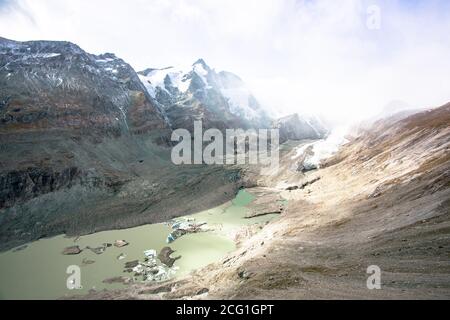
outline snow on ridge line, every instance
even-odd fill
[[[153,86],[149,91],[156,92],[157,87],[168,92],[164,81],[167,76],[169,76],[172,86],[178,89],[180,92],[185,93],[189,88],[191,80],[185,78],[189,73],[194,72],[199,76],[207,88],[211,88],[208,83],[207,78],[208,72],[201,63],[196,63],[190,66],[178,68],[173,67],[169,67],[157,69],[152,70],[145,75],[140,74],[139,77],[146,87]]]
[[[204,89],[213,89],[208,80],[208,76],[213,76],[215,71],[210,69],[201,62],[197,62],[185,68],[176,68],[172,67],[153,69],[146,69],[146,71],[138,73],[139,78],[152,98],[156,99],[157,88],[164,91],[170,95],[173,95],[173,91],[166,85],[166,78],[169,77],[171,86],[175,87],[181,93],[187,93],[191,84],[191,75],[195,74],[201,79],[204,85]],[[242,81],[240,86],[229,88],[224,88],[219,79],[217,88],[227,101],[231,113],[237,116],[242,117],[248,120],[256,120],[260,118],[261,114],[259,111],[252,108],[251,103],[252,94]]]
[[[199,76],[205,85],[208,85],[208,80],[207,82],[206,76],[208,75],[208,71],[206,70],[205,69],[201,63],[195,63],[193,67],[193,71]]]
[[[190,80],[184,80],[184,77],[187,73],[180,69],[176,69],[172,67],[161,69],[155,69],[151,71],[145,75],[139,74],[139,77],[152,96],[155,97],[157,87],[168,92],[165,83],[165,79],[168,75],[173,86],[183,93],[187,91],[190,85]]]
[[[155,99],[156,95],[156,91],[151,82],[149,78],[149,77],[139,74],[138,76],[140,80],[144,86],[151,97]]]

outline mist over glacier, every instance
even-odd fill
[[[246,1],[237,5],[228,1],[190,1],[136,0],[125,3],[116,0],[98,1],[8,0],[0,2],[0,29],[4,37],[20,40],[69,40],[94,53],[113,52],[130,62],[135,69],[140,70],[151,65],[155,67],[187,65],[201,57],[220,70],[230,70],[240,75],[263,105],[267,106],[280,116],[296,112],[321,114],[337,125],[347,124],[376,114],[392,101],[401,100],[414,107],[437,106],[448,100],[450,95],[444,84],[450,80],[450,18],[449,2],[445,1],[343,1]],[[380,8],[380,29],[367,29],[368,8],[371,4]]]

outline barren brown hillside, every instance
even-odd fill
[[[335,299],[350,298],[363,299],[384,298],[395,299],[450,298],[450,103],[440,108],[417,114],[396,122],[386,120],[377,122],[373,127],[344,145],[336,155],[326,161],[321,169],[303,174],[293,170],[292,156],[295,150],[285,153],[282,160],[282,170],[272,179],[260,180],[261,186],[252,190],[261,193],[276,193],[289,200],[287,208],[278,219],[266,225],[261,232],[241,242],[238,250],[218,263],[197,272],[185,279],[152,286],[136,285],[125,291],[93,294],[93,298],[138,298],[143,299],[166,298],[225,298],[256,299],[260,298],[315,299]],[[367,267],[375,264],[381,268],[381,290],[369,290],[366,285]]]

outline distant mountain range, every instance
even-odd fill
[[[102,134],[119,135],[124,132],[141,133],[164,129],[191,128],[194,120],[202,120],[205,127],[228,128],[269,128],[273,121],[242,80],[235,74],[225,71],[217,72],[200,59],[187,69],[179,69],[171,67],[161,69],[151,68],[136,73],[131,66],[111,53],[96,55],[87,53],[76,45],[68,42],[42,41],[21,42],[0,38],[0,84],[2,88],[0,100],[2,130],[9,130],[9,127],[65,129],[84,131],[87,135],[101,130]],[[308,126],[300,131],[311,131],[323,132],[321,127],[315,128],[316,122],[305,119],[296,124]],[[32,111],[27,106],[33,105]]]
[[[220,129],[229,128],[265,128],[270,126],[271,120],[264,109],[260,105],[245,84],[237,75],[225,71],[217,72],[208,66],[203,59],[199,59],[188,69],[179,69],[172,67],[160,69],[150,68],[138,73],[149,94],[157,101],[168,118],[170,124],[173,129],[182,128],[190,128],[194,120],[203,120],[205,127],[216,127]]]
[[[283,139],[322,138],[325,132],[319,123],[295,116],[294,121],[272,120],[242,80],[234,74],[226,71],[217,72],[200,59],[186,69],[169,68],[159,69],[155,68],[137,72],[126,62],[111,53],[96,55],[88,53],[74,43],[55,41],[33,41],[21,42],[0,38],[0,242],[32,240],[39,236],[65,232],[92,231],[121,223],[126,226],[157,221],[215,204],[223,203],[224,198],[230,198],[241,184],[240,168],[213,168],[207,166],[201,169],[175,167],[170,161],[170,138],[172,130],[179,128],[192,129],[194,120],[202,120],[204,128],[270,128],[274,125],[280,128]],[[192,199],[204,199],[189,208],[179,208],[174,200],[184,196],[188,202]],[[210,195],[210,190],[223,190],[215,196]],[[176,196],[172,188],[178,188]]]

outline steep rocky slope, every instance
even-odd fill
[[[27,200],[37,195],[60,189],[60,187],[73,184],[89,175],[85,168],[78,166],[75,160],[77,147],[87,141],[94,145],[105,139],[153,132],[159,138],[158,143],[167,140],[168,128],[161,113],[146,92],[133,69],[122,60],[111,54],[96,56],[88,54],[74,44],[63,42],[40,41],[22,42],[0,39],[0,135],[2,150],[0,158],[1,172],[0,208],[8,207],[21,200]]]
[[[112,54],[96,55],[88,54],[76,45],[66,42],[38,41],[22,42],[0,39],[0,85],[2,89],[0,98],[2,133],[12,134],[32,131],[65,130],[88,136],[99,135],[117,136],[128,132],[140,133],[168,128],[161,113],[157,108],[157,105],[146,92],[137,75],[129,65]]]
[[[76,234],[111,228],[119,228],[163,220],[215,204],[231,198],[239,185],[240,170],[235,168],[220,168],[208,166],[178,167],[171,164],[169,144],[171,129],[164,112],[157,101],[149,94],[136,73],[126,62],[112,54],[91,55],[72,43],[47,41],[18,42],[1,38],[0,43],[0,250],[41,237],[62,233]],[[179,202],[190,203],[179,207]],[[213,195],[209,190],[218,190]]]
[[[321,169],[303,174],[293,169],[293,157],[297,152],[297,148],[283,150],[281,170],[274,179],[266,178],[260,180],[261,187],[252,191],[281,194],[289,202],[278,220],[269,223],[257,234],[239,243],[240,248],[220,262],[199,271],[184,279],[154,286],[134,286],[124,291],[93,294],[92,298],[139,298],[143,299],[166,298],[234,298],[341,299],[345,298],[368,299],[397,299],[450,298],[450,292],[450,174],[450,103],[442,107],[413,115],[399,121],[394,118],[379,121],[370,129],[353,138],[323,164]],[[369,290],[366,285],[367,267],[377,265],[381,270],[381,290]]]

